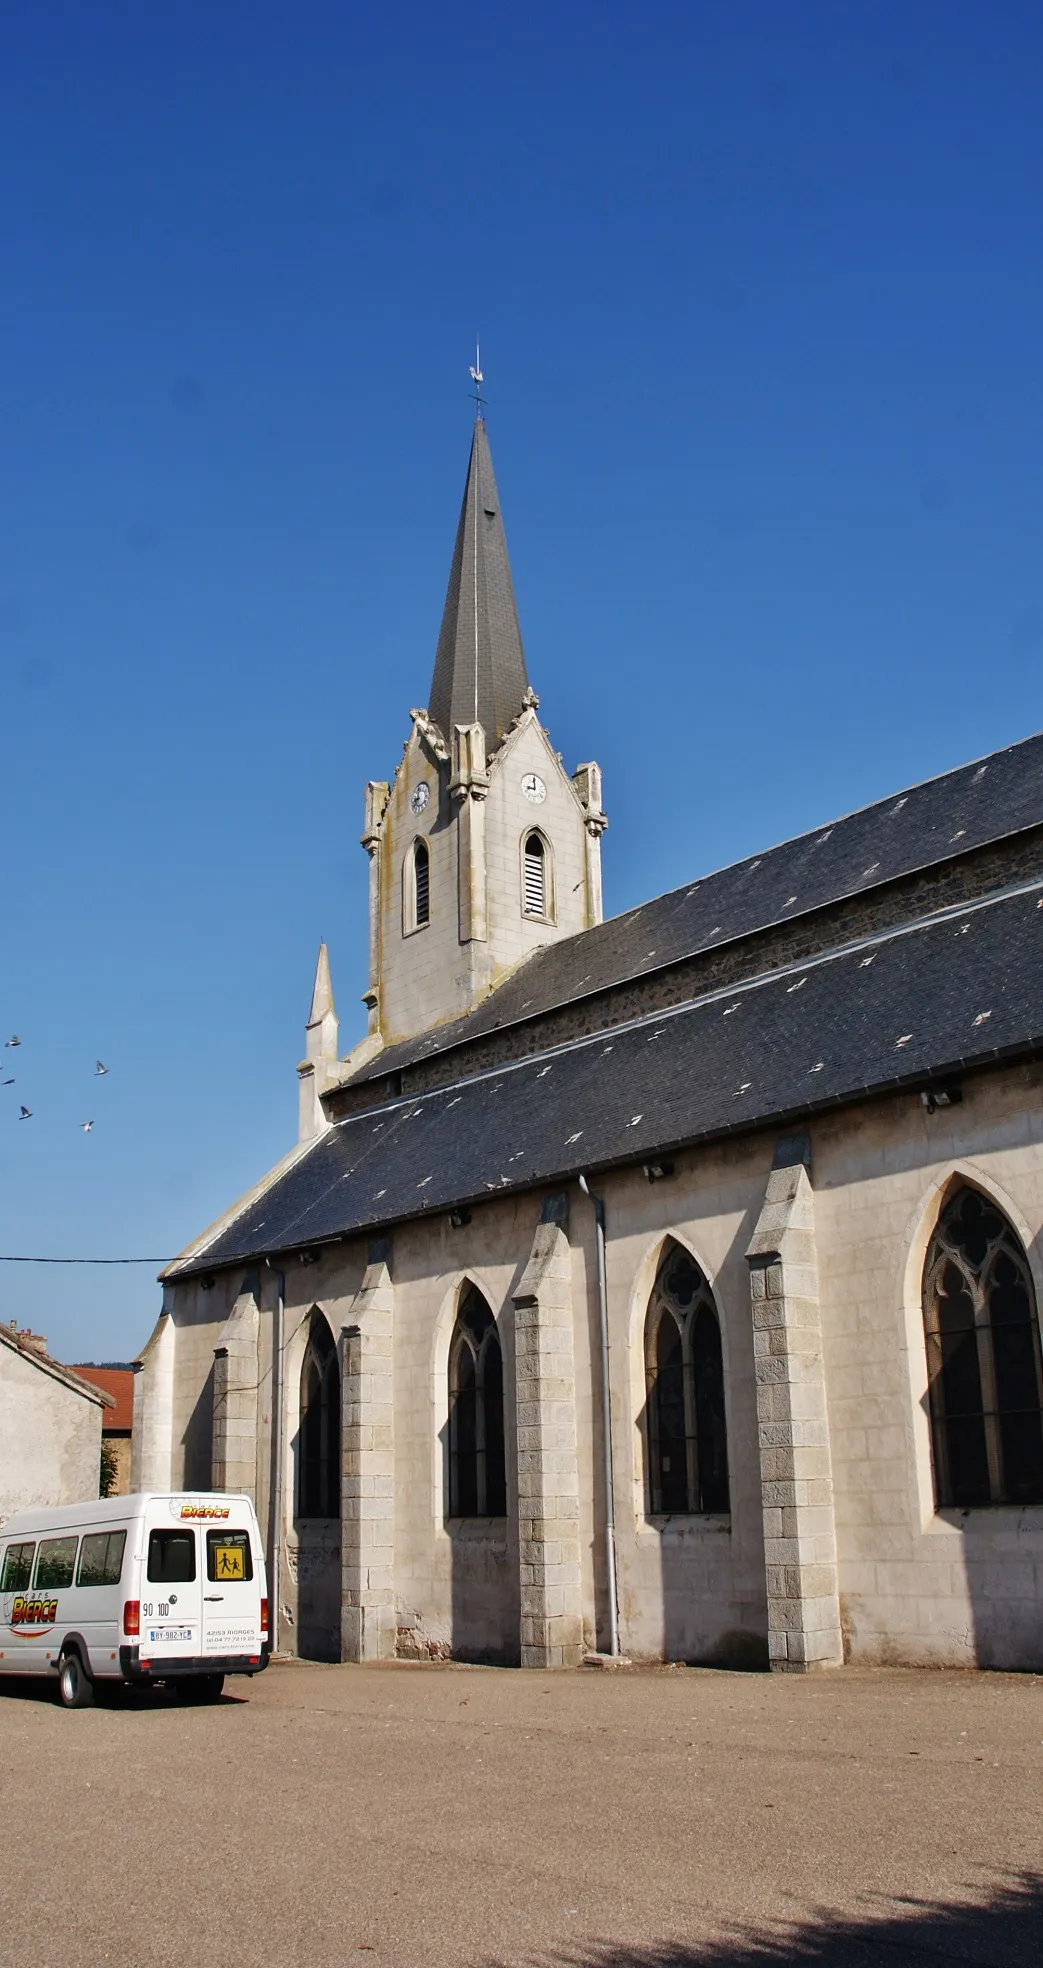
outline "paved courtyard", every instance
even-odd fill
[[[31,1959],[35,1968],[148,1968],[204,1963],[220,1968],[336,1968],[368,1958],[392,1968],[679,1968],[695,1962],[738,1968],[767,1960],[903,1968],[944,1961],[1035,1968],[1043,1958],[1043,1679],[1017,1676],[848,1672],[806,1680],[683,1670],[536,1674],[461,1667],[329,1667],[280,1662],[257,1682],[233,1681],[218,1709],[183,1709],[163,1698],[125,1698],[90,1711],[63,1713],[39,1689],[0,1683],[0,1899],[5,1963]]]

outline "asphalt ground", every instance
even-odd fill
[[[1043,1963],[1043,1678],[1025,1676],[846,1671],[804,1679],[677,1669],[547,1674],[449,1666],[336,1667],[278,1662],[256,1681],[232,1680],[219,1707],[186,1709],[163,1695],[124,1695],[91,1710],[64,1712],[39,1685],[0,1680],[0,1962],[44,1968],[189,1968],[334,1968],[368,1959],[391,1968],[681,1968],[692,1963],[741,1968],[768,1960],[858,1968],[920,1968],[943,1961],[1034,1968]]]

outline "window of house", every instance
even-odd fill
[[[1025,1252],[1009,1221],[991,1200],[970,1186],[959,1187],[944,1207],[928,1250],[924,1271],[923,1310],[927,1351],[935,1492],[940,1508],[1043,1503],[1043,1369],[1036,1299]]]
[[[531,832],[525,839],[523,851],[523,913],[528,917],[544,918],[547,914],[547,888],[546,849],[541,836],[536,832]]]
[[[417,840],[414,845],[411,858],[412,902],[410,913],[412,927],[417,928],[427,925],[430,919],[430,858],[428,846],[424,840]]]
[[[450,1348],[449,1363],[449,1517],[501,1517],[506,1515],[503,1358],[495,1320],[482,1294],[472,1285],[461,1300]]]
[[[338,1355],[328,1323],[320,1311],[313,1312],[301,1376],[298,1475],[298,1514],[303,1517],[334,1519],[340,1517],[340,1380]]]
[[[659,1269],[645,1320],[647,1499],[649,1513],[688,1515],[729,1511],[729,1493],[723,1367],[720,1327],[712,1292],[699,1266],[687,1251],[676,1245],[670,1247]]]

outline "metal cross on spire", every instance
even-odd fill
[[[475,386],[474,391],[474,397],[477,407],[477,415],[480,421],[484,421],[484,411],[486,400],[482,393],[482,384],[484,380],[480,360],[480,345],[476,339],[476,357],[475,364],[470,366],[470,376]]]

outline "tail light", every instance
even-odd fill
[[[123,1631],[126,1636],[138,1636],[140,1632],[140,1601],[128,1601],[124,1603],[123,1616]]]
[[[260,1624],[263,1637],[267,1637],[269,1621],[269,1600],[265,1597],[261,1599],[260,1610]]]

